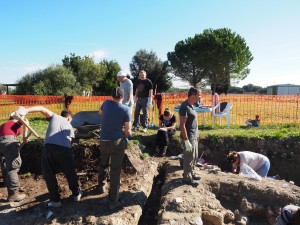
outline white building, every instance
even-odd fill
[[[300,85],[286,84],[279,84],[277,85],[268,86],[267,89],[267,94],[270,95],[295,95],[300,94]]]

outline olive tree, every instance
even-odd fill
[[[131,74],[133,77],[134,88],[137,80],[139,76],[139,71],[144,69],[147,73],[147,78],[149,78],[157,88],[157,92],[162,92],[168,90],[172,85],[172,80],[171,82],[172,77],[170,75],[170,69],[169,65],[167,61],[164,62],[158,58],[156,54],[152,51],[148,52],[146,50],[142,49],[138,51],[137,51],[135,55],[134,55],[130,64],[130,68]]]
[[[76,82],[76,78],[73,74],[71,70],[59,65],[51,66],[43,70],[40,70],[30,74],[27,74],[19,80],[17,82],[18,86],[16,88],[16,94],[20,94],[20,95],[24,94],[43,95],[62,95],[67,92],[70,95],[77,95],[81,93],[81,88],[80,84]]]
[[[73,53],[71,53],[69,58],[67,55],[62,61],[63,62],[63,66],[70,69],[73,73],[76,78],[76,83],[77,81],[80,85],[82,90],[88,91],[92,91],[93,87],[96,85],[105,78],[105,69],[106,69],[103,65],[95,63],[92,57],[86,56],[83,57],[77,56]]]

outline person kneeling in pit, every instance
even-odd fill
[[[232,172],[238,174],[240,169],[244,164],[247,165],[253,169],[256,173],[262,177],[266,177],[269,171],[270,167],[270,162],[268,158],[264,155],[258,153],[247,151],[242,151],[238,152],[234,151],[230,151],[227,156],[227,160],[232,164]]]
[[[160,127],[157,133],[156,141],[156,145],[155,156],[164,156],[166,155],[167,147],[169,143],[169,140],[170,136],[174,135],[176,131],[176,118],[174,114],[167,108],[163,111],[165,112],[159,117],[159,127]]]

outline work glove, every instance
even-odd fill
[[[192,145],[189,140],[186,140],[184,141],[185,145],[185,150],[188,152],[192,152]]]
[[[150,108],[152,107],[152,98],[150,97],[148,97],[147,107]]]

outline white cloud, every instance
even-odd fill
[[[103,50],[98,50],[94,51],[88,54],[88,56],[93,58],[95,60],[99,60],[105,57],[106,55],[107,57],[107,52]]]

